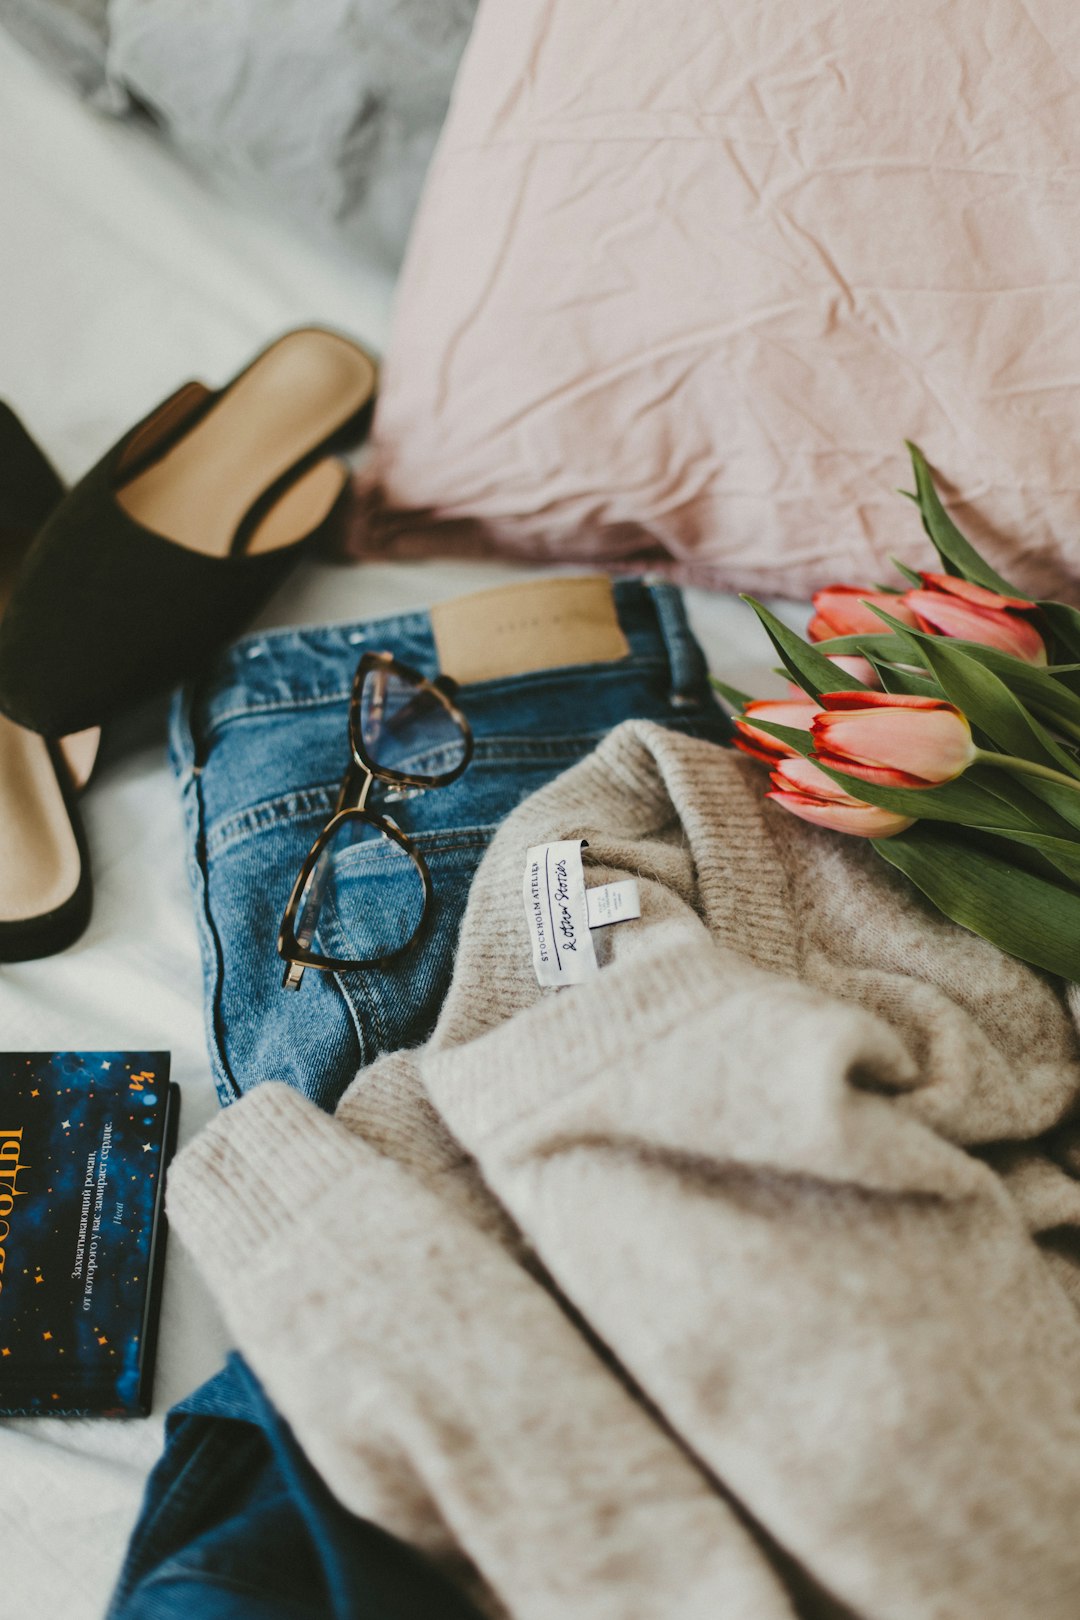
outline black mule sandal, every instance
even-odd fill
[[[98,737],[95,731],[56,744],[0,716],[0,963],[52,955],[72,944],[83,933],[90,916],[92,898],[90,868],[76,793],[92,769]],[[37,530],[64,496],[61,481],[11,409],[0,401],[0,606],[19,561]]]
[[[281,336],[223,389],[213,392],[197,381],[185,385],[126,435],[68,494],[39,533],[24,564],[0,627],[0,709],[21,725],[54,737],[97,726],[123,708],[194,675],[217,649],[236,636],[296,562],[302,550],[327,539],[347,507],[348,470],[339,453],[365,437],[377,387],[377,364],[360,345],[322,328],[303,328]]]
[[[63,497],[64,487],[59,476],[12,408],[5,401],[0,401],[0,579],[5,575],[16,555],[41,526]]]

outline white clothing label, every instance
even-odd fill
[[[626,920],[639,918],[641,914],[639,888],[636,879],[630,878],[590,889],[586,892],[588,925],[593,929]]]
[[[556,842],[529,848],[524,877],[523,896],[538,984],[547,987],[585,982],[599,972],[591,936],[581,853],[582,840]]]

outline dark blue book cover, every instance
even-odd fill
[[[0,1415],[95,1413],[114,1416],[145,1415],[150,1408],[165,1236],[163,1193],[166,1166],[175,1145],[179,1092],[169,1080],[168,1052],[0,1053]]]

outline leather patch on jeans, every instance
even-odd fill
[[[605,575],[529,581],[480,592],[433,606],[430,615],[441,670],[462,684],[506,677],[554,668],[618,660],[628,657],[631,649],[619,623],[611,583]]]

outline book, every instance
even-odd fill
[[[163,1209],[165,1173],[176,1142],[180,1089],[170,1081],[168,1052],[0,1052],[0,1415],[145,1415],[150,1411],[166,1230]]]

